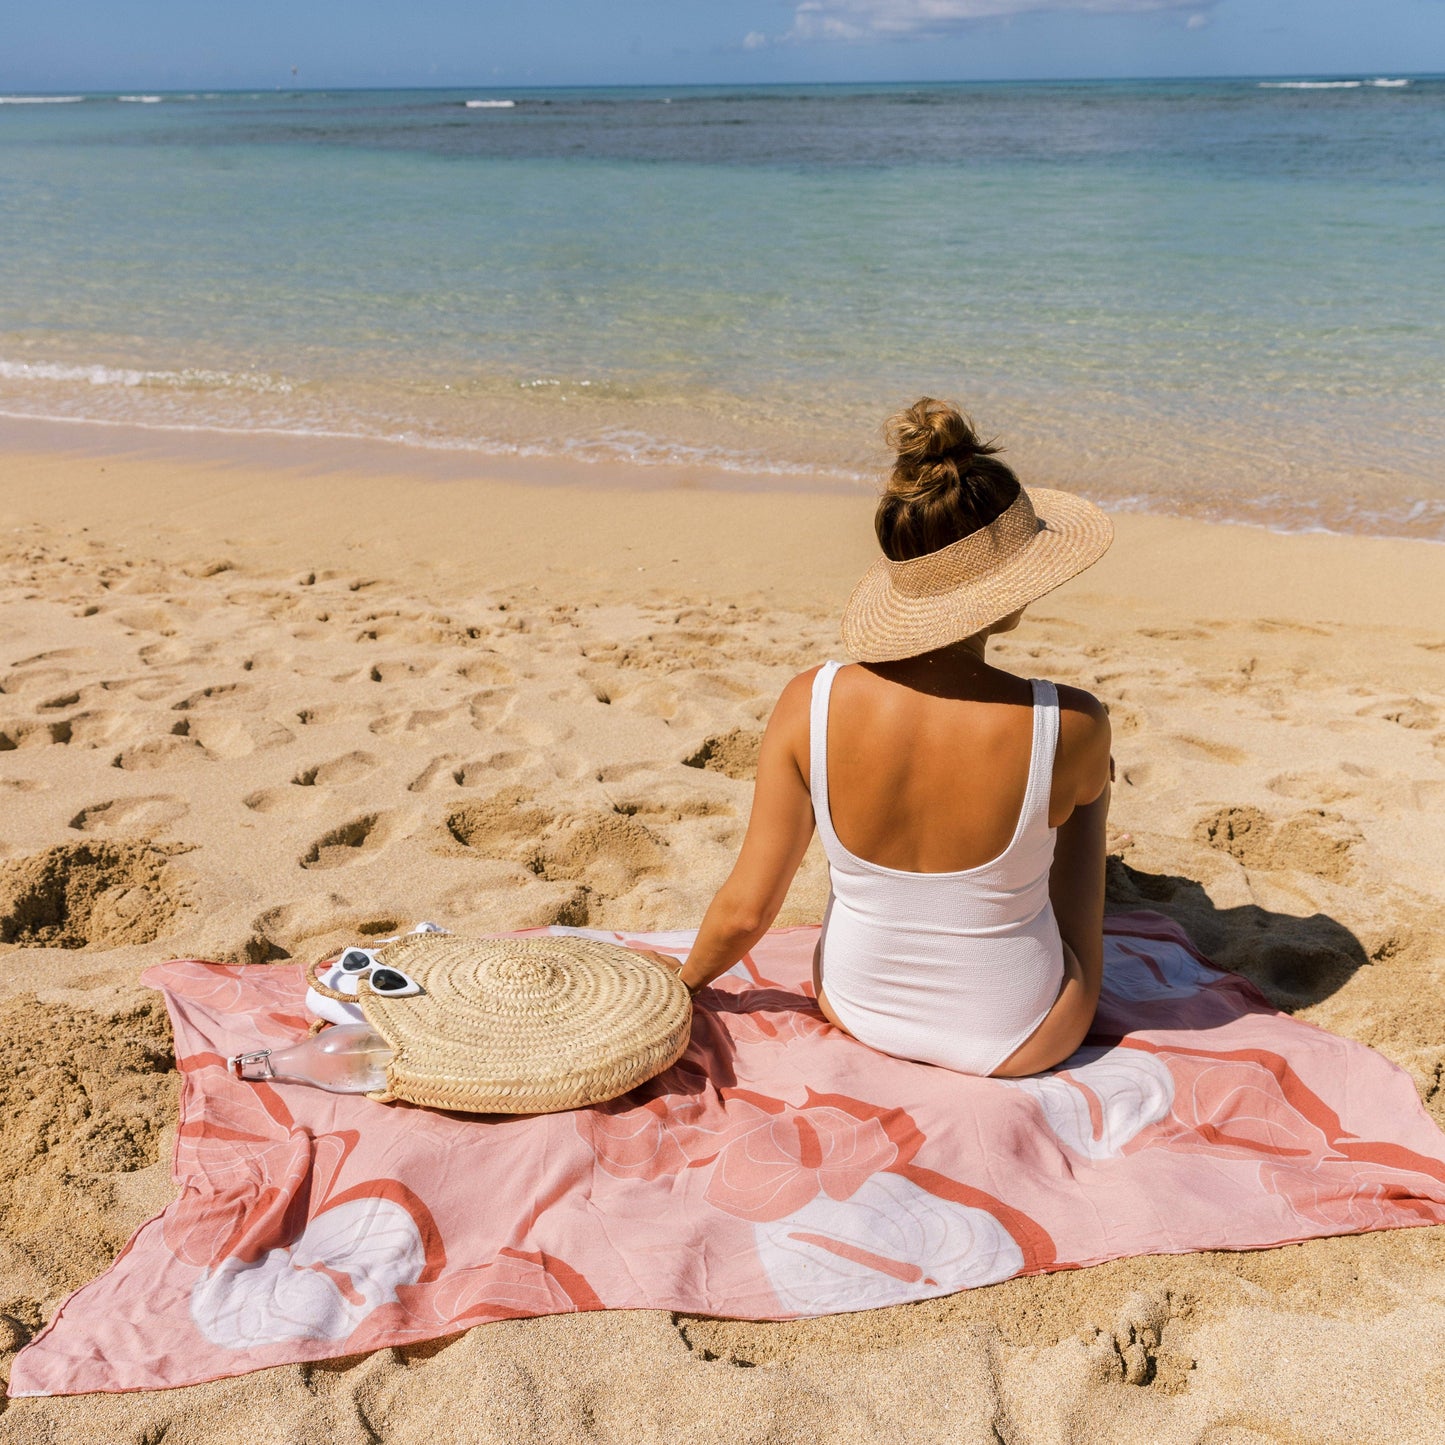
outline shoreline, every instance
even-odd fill
[[[745,453],[728,453],[729,461],[682,443],[653,442],[660,451],[682,451],[682,457],[610,455],[611,442],[597,440],[551,446],[539,440],[486,444],[360,432],[322,432],[263,425],[147,421],[15,413],[0,409],[0,460],[43,456],[105,457],[337,475],[349,472],[447,482],[484,477],[537,486],[637,490],[700,489],[721,492],[873,497],[889,464],[879,436],[870,450],[871,463],[756,459]],[[1423,484],[1416,471],[1376,469],[1376,484],[1388,475],[1400,498],[1416,500],[1387,522],[1377,510],[1357,513],[1362,525],[1351,530],[1310,518],[1329,513],[1297,501],[1295,521],[1270,517],[1273,510],[1289,511],[1278,490],[1247,500],[1236,475],[1222,479],[1223,493],[1200,487],[1193,473],[1175,496],[1155,498],[1125,486],[1099,456],[1082,463],[1058,441],[1028,438],[1006,450],[1024,482],[1080,492],[1114,515],[1175,518],[1291,536],[1366,537],[1445,544],[1445,530],[1425,535],[1409,529],[1439,514],[1441,503],[1417,491]],[[1175,467],[1183,465],[1198,437],[1165,432]],[[1314,473],[1322,495],[1342,487],[1340,468],[1318,465]],[[1309,492],[1311,474],[1306,464],[1288,461],[1291,485]],[[1301,436],[1296,450],[1305,456],[1315,444]],[[1271,465],[1281,466],[1288,450],[1280,452]]]
[[[170,448],[119,427],[99,423],[85,446],[55,446],[73,432],[67,422],[41,429],[48,448],[20,450],[16,433],[0,422],[0,525],[29,520],[60,526],[80,512],[107,527],[113,540],[156,547],[161,557],[183,563],[191,545],[209,554],[219,546],[291,566],[355,564],[358,549],[381,561],[379,570],[422,568],[480,587],[525,585],[546,574],[572,600],[648,596],[682,586],[836,612],[877,552],[872,533],[873,489],[736,484],[734,475],[699,468],[442,455],[443,464],[417,472],[414,451],[401,445],[268,437]],[[1443,593],[1436,542],[1429,539],[1275,529],[1155,513],[1113,512],[1117,541],[1101,562],[1064,590],[1137,604],[1200,607],[1223,616],[1279,615],[1391,626],[1401,618],[1400,597]],[[1195,545],[1230,559],[1229,586],[1220,588],[1218,563],[1201,571],[1178,565]],[[167,516],[147,516],[157,496],[169,499]],[[746,548],[719,544],[732,530],[749,539]],[[1280,568],[1290,579],[1281,596]]]

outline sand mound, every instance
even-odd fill
[[[750,781],[755,777],[762,738],[761,731],[734,728],[728,732],[707,738],[698,750],[683,760],[685,766],[719,772],[731,778]]]
[[[41,1303],[84,1282],[108,1264],[138,1221],[129,1209],[118,1210],[118,1179],[157,1163],[159,1135],[176,1116],[178,1077],[174,1072],[170,1029],[160,997],[132,995],[110,1014],[41,1003],[27,993],[0,1005],[0,1105],[6,1125],[0,1133],[0,1207],[7,1222],[1,1250],[7,1284],[0,1301],[0,1335],[20,1336],[8,1347],[17,1349],[42,1321]]]
[[[664,867],[666,846],[656,833],[625,811],[589,812],[558,817],[522,793],[505,793],[487,800],[464,804],[449,811],[444,824],[449,835],[465,847],[491,858],[520,862],[535,876],[549,881],[582,884],[590,892],[614,897],[628,891],[640,879]]]
[[[151,942],[169,930],[182,902],[179,888],[170,877],[169,852],[144,843],[85,842],[55,846],[33,856],[0,863],[0,942],[25,946],[70,949],[119,946]]]
[[[1204,817],[1196,825],[1195,836],[1212,847],[1225,851],[1249,868],[1268,870],[1293,869],[1333,882],[1346,881],[1352,870],[1351,850],[1361,841],[1360,831],[1336,813],[1314,808],[1276,824],[1255,806],[1225,807]]]

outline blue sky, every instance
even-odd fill
[[[1445,72],[1445,0],[246,0],[0,0],[0,90],[261,87],[265,86],[605,84],[1260,74]]]

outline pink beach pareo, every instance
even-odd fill
[[[227,1055],[294,1040],[306,1030],[300,966],[167,962],[144,975],[168,999],[184,1088],[174,1170],[180,1197],[139,1231],[107,1274],[72,1294],[12,1366],[12,1396],[152,1389],[432,1339],[493,1320],[602,1308],[650,1308],[763,1320],[873,1308],[1129,1255],[1265,1247],[1314,1237],[1445,1222],[1445,1137],[1427,1116],[1407,1074],[1370,1049],[1274,1011],[1247,980],[1213,966],[1162,916],[1135,914],[1109,919],[1103,1001],[1087,1045],[1053,1073],[1017,1081],[973,1077],[880,1055],[824,1022],[811,999],[810,966],[817,928],[777,930],[699,999],[690,1047],[679,1064],[632,1094],[597,1108],[530,1118],[458,1116],[284,1085],[244,1085],[226,1072]],[[587,934],[681,955],[692,934]]]

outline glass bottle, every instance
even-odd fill
[[[242,1080],[307,1084],[334,1093],[368,1093],[387,1089],[386,1068],[394,1051],[367,1023],[331,1025],[288,1047],[246,1053],[227,1060],[230,1071]]]

